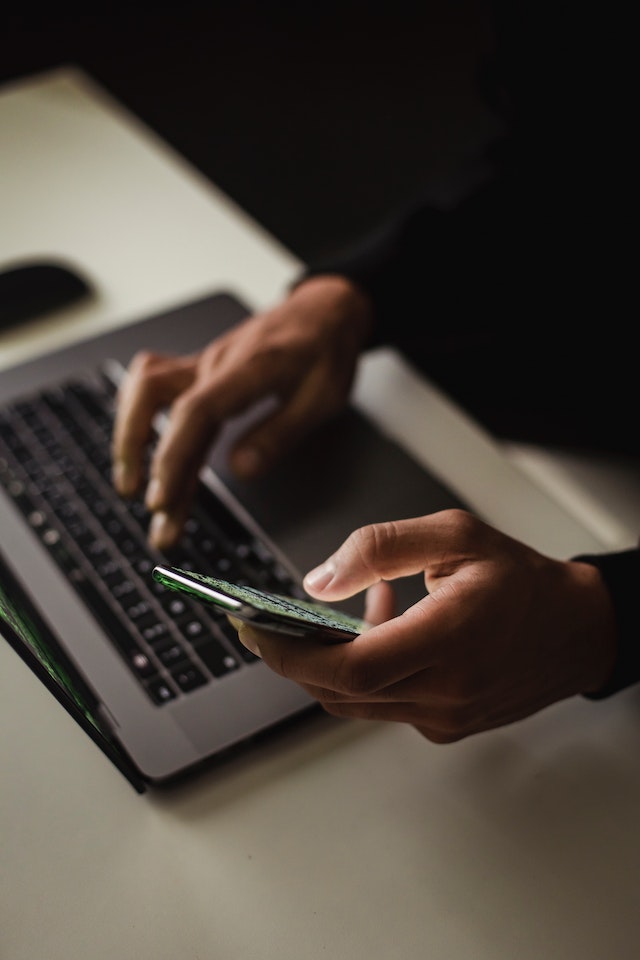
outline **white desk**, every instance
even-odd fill
[[[273,960],[391,960],[610,960],[630,960],[638,955],[640,831],[640,699],[635,689],[599,705],[576,698],[511,727],[446,747],[431,745],[408,727],[317,719],[173,791],[138,797],[6,645],[0,642],[0,957],[4,960],[139,960]],[[258,308],[275,301],[300,267],[295,259],[203,178],[79,73],[64,71],[6,88],[0,97],[0,263],[34,253],[62,255],[77,263],[98,286],[96,301],[0,337],[0,368],[39,352],[224,286]],[[569,501],[581,523],[565,517],[536,475],[536,483],[431,386],[413,375],[399,357],[383,351],[364,360],[355,399],[442,475],[489,520],[551,553],[633,544],[636,530],[595,501],[592,490],[555,479],[555,492]],[[429,436],[417,431],[415,411],[429,405]]]

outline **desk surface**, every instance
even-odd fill
[[[431,960],[629,960],[637,955],[640,776],[637,690],[597,705],[575,698],[510,727],[446,747],[431,745],[409,727],[336,721],[322,715],[229,760],[200,778],[167,792],[138,797],[7,646],[0,643],[0,770],[0,956],[5,960],[136,957],[282,960],[424,958]],[[293,256],[82,74],[65,70],[6,88],[0,96],[0,263],[35,253],[64,255],[90,274],[99,293],[92,303],[0,337],[0,366],[224,286],[259,308],[276,300],[300,267]],[[384,351],[364,359],[355,400],[451,483],[489,520],[551,553],[632,542],[632,534],[606,514],[579,523],[442,396],[393,354]],[[415,410],[429,408],[429,438],[416,436]]]

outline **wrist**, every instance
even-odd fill
[[[584,655],[582,659],[584,668],[580,692],[587,696],[592,696],[608,685],[615,669],[618,645],[615,613],[611,595],[598,569],[594,566],[577,561],[569,563],[581,595],[583,641],[581,645]]]
[[[348,320],[357,336],[361,345],[365,345],[372,333],[374,312],[372,300],[365,290],[352,280],[340,274],[319,274],[308,277],[304,277],[295,284],[291,291],[290,298],[303,302],[310,301],[316,309],[320,305],[326,315],[332,314],[341,322]]]
[[[608,677],[598,686],[585,691],[585,695],[592,699],[602,699],[640,681],[640,611],[637,600],[640,577],[640,549],[628,549],[617,552],[595,555],[581,555],[572,559],[593,568],[601,589],[607,592],[612,613],[615,641],[615,653],[613,667]]]

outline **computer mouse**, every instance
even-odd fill
[[[92,293],[91,285],[73,268],[64,262],[45,260],[30,260],[12,264],[0,269],[0,332],[22,322],[42,316],[50,312],[78,301]]]

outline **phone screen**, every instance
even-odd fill
[[[366,630],[368,626],[364,620],[335,608],[309,600],[291,597],[233,583],[226,580],[172,567],[156,566],[153,571],[153,577],[171,589],[180,590],[216,606],[228,614],[262,627],[296,635],[316,635],[332,641],[352,639]]]

